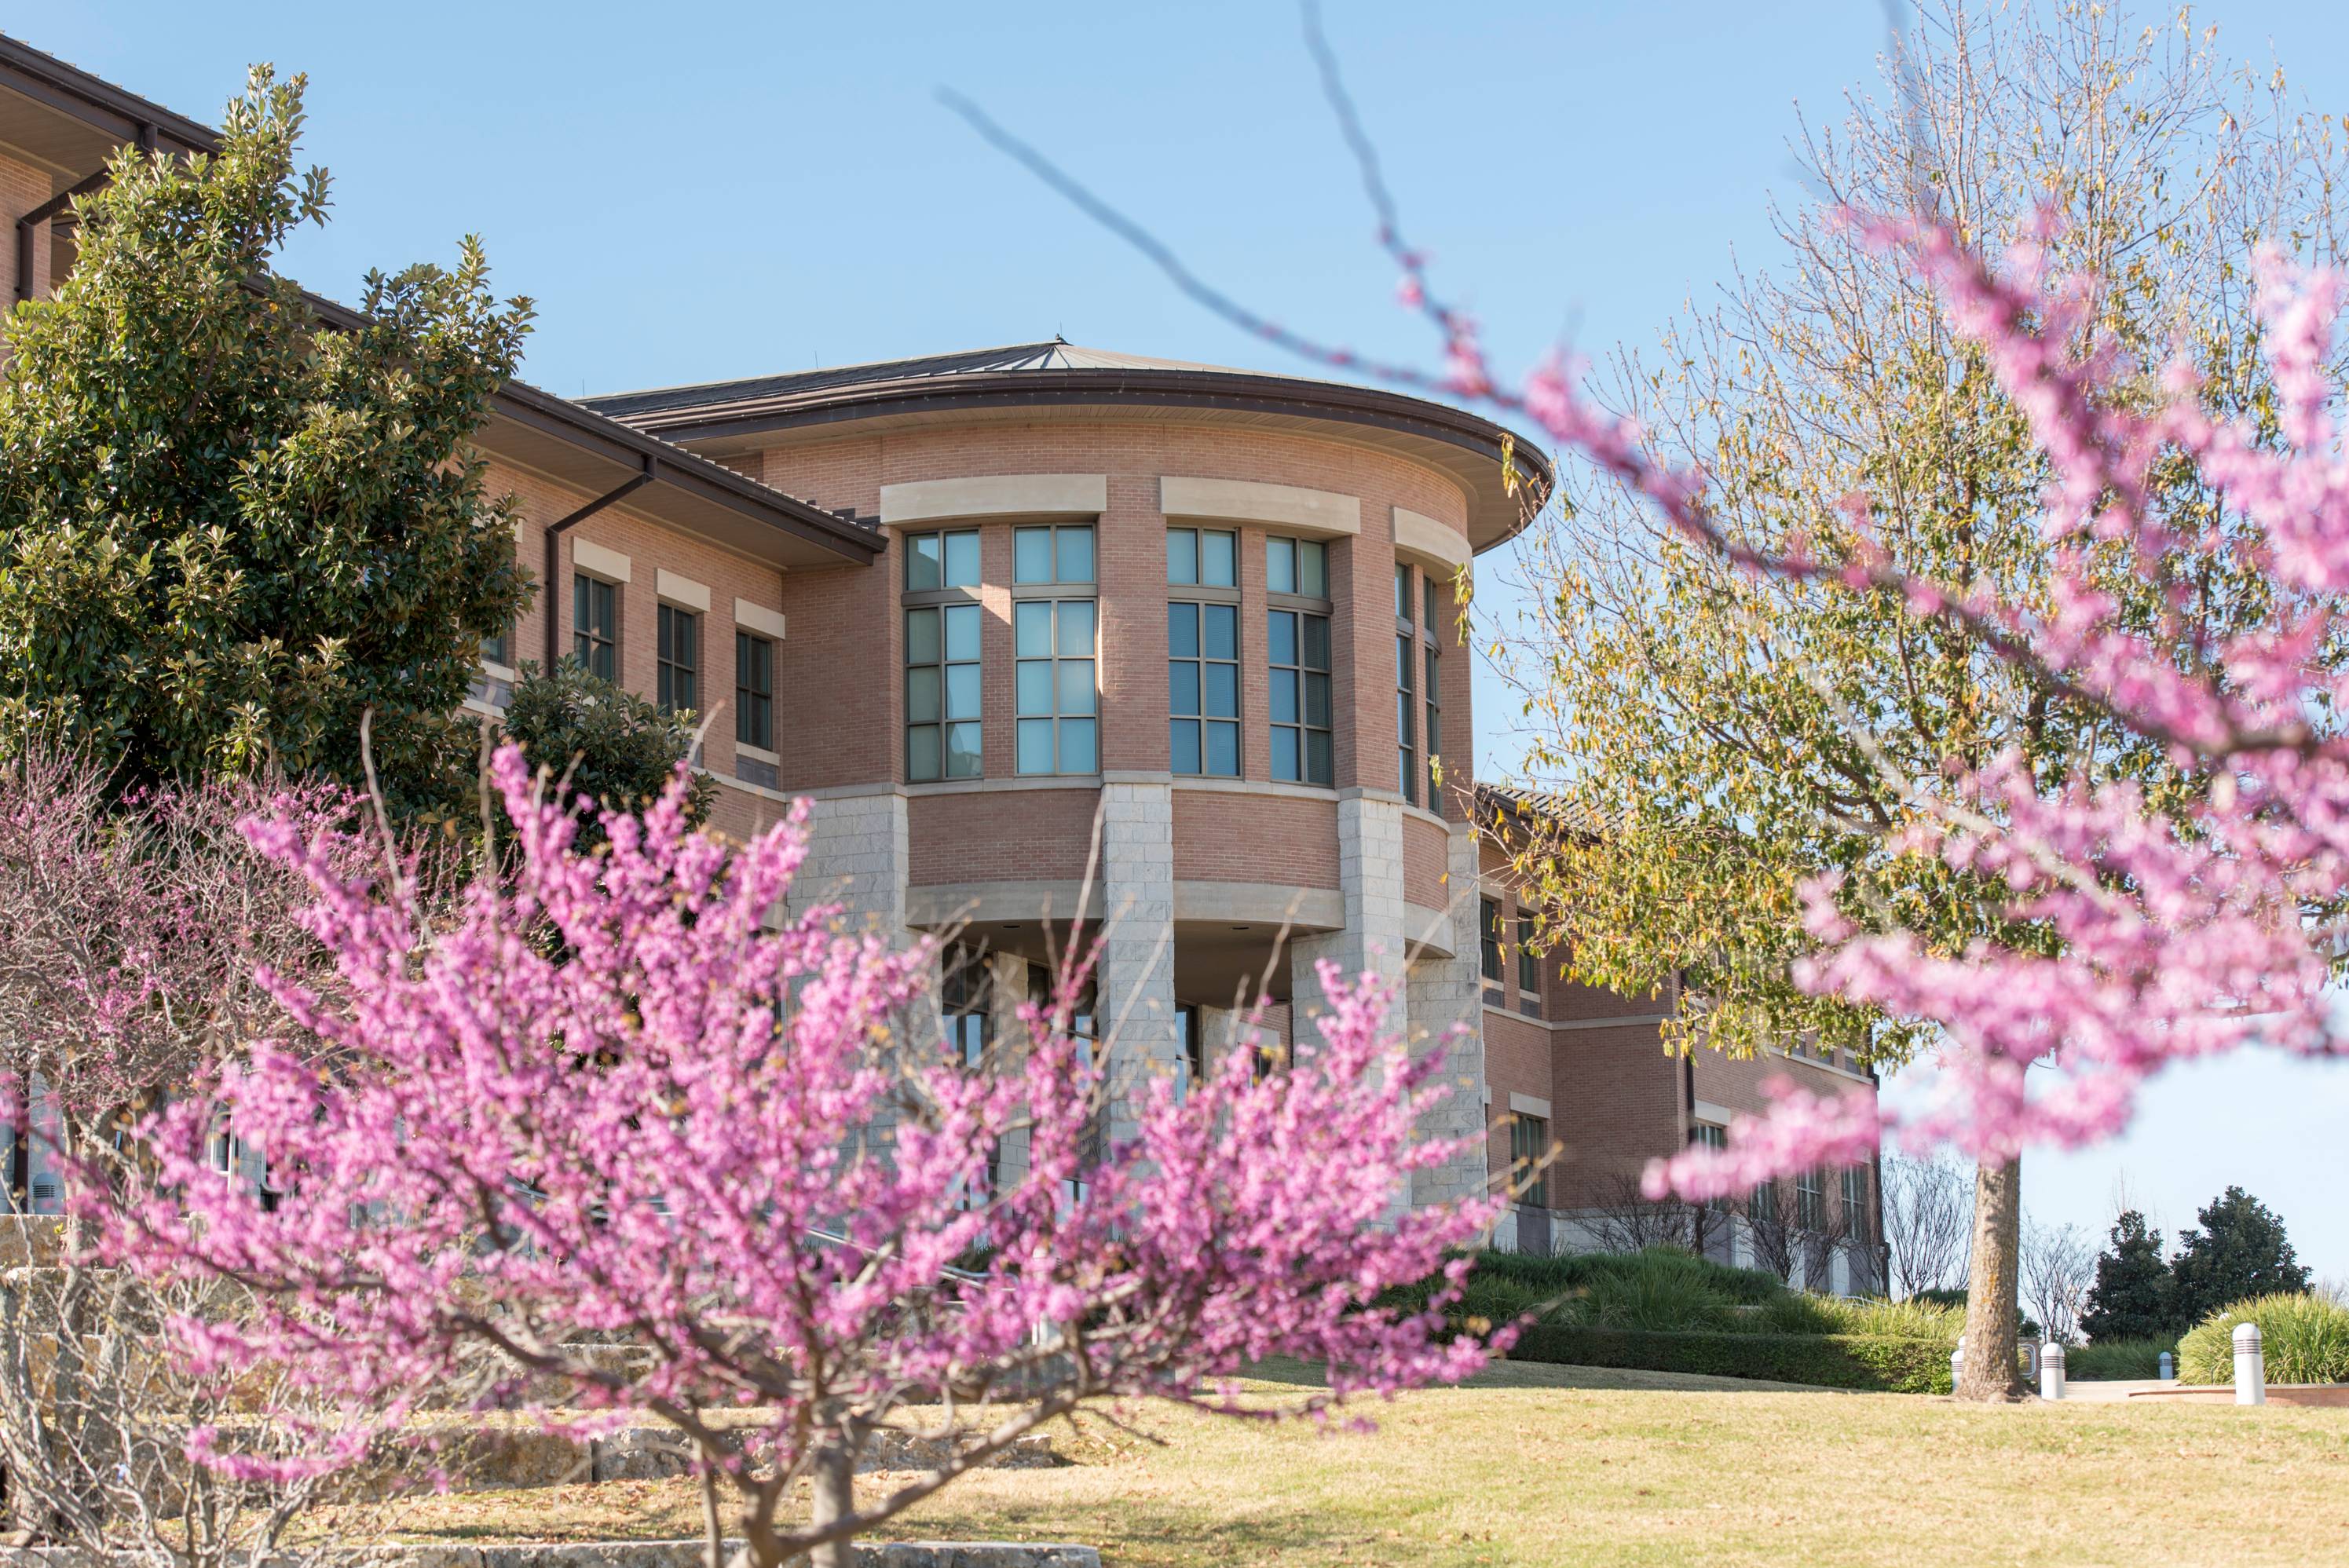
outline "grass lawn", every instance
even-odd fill
[[[2341,1562],[2349,1551],[2349,1413],[2312,1409],[2084,1403],[1982,1408],[1930,1398],[1805,1391],[1720,1380],[1516,1364],[1497,1367],[1468,1388],[1424,1391],[1366,1409],[1380,1424],[1372,1436],[1324,1435],[1148,1407],[1133,1414],[1162,1447],[1094,1422],[1060,1438],[1064,1468],[978,1472],[899,1522],[901,1538],[1075,1540],[1100,1545],[1112,1568],[1185,1568],[1193,1564],[1800,1564],[1806,1568],[1888,1564],[2235,1565]],[[331,1519],[334,1533],[432,1540],[663,1538],[698,1534],[698,1493],[682,1480],[409,1500],[385,1515]],[[1305,1381],[1302,1369],[1267,1369],[1272,1381]]]

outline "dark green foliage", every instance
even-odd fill
[[[2177,1320],[2171,1269],[2163,1255],[2161,1233],[2148,1230],[2142,1213],[2129,1210],[2119,1215],[2110,1233],[2111,1244],[2096,1260],[2095,1279],[2080,1325],[2093,1342],[2149,1339],[2174,1335]]]
[[[2066,1353],[2066,1377],[2077,1381],[2103,1381],[2152,1379],[2160,1377],[2159,1357],[2163,1351],[2176,1351],[2176,1343],[2167,1337],[2149,1337],[2108,1339],[2069,1348]]]
[[[1512,1359],[1784,1381],[1842,1388],[1909,1393],[1950,1393],[1950,1356],[1954,1342],[1884,1336],[1759,1334],[1727,1332],[1657,1333],[1538,1324],[1523,1331],[1508,1354]]]
[[[542,674],[534,664],[523,664],[504,723],[504,736],[518,744],[532,765],[568,782],[572,795],[584,794],[605,809],[638,810],[657,796],[695,746],[696,717],[688,712],[671,712],[590,673],[574,660],[560,660],[551,674]],[[693,776],[688,814],[697,821],[705,818],[717,786],[705,773]],[[601,824],[583,820],[577,842],[586,848],[602,840]]]
[[[325,171],[295,170],[304,78],[277,82],[264,67],[226,112],[219,156],[191,160],[120,150],[106,186],[78,201],[78,263],[54,298],[17,304],[6,325],[11,355],[0,375],[0,725],[35,725],[113,767],[122,785],[276,767],[359,781],[358,721],[372,709],[374,751],[395,810],[447,800],[471,783],[472,731],[457,716],[485,635],[508,628],[529,599],[506,501],[489,497],[469,442],[517,365],[531,311],[527,301],[495,302],[479,244],[467,240],[453,272],[424,264],[366,279],[361,331],[325,331],[293,284],[270,275],[271,260],[295,226],[326,218]]]
[[[2172,1264],[2173,1325],[2199,1324],[2212,1314],[2248,1297],[2305,1292],[2311,1282],[2311,1271],[2299,1264],[2280,1217],[2238,1186],[2231,1186],[2199,1213],[2199,1228],[2180,1232],[2178,1253]]]
[[[1555,1294],[1585,1288],[1599,1278],[1657,1272],[1702,1282],[1704,1287],[1730,1303],[1754,1305],[1785,1294],[1785,1285],[1766,1271],[1727,1266],[1671,1247],[1653,1247],[1628,1254],[1595,1253],[1547,1257],[1495,1252],[1478,1253],[1474,1279],[1505,1279]]]

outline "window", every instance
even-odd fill
[[[1237,777],[1239,773],[1237,606],[1230,603],[1195,603],[1177,602],[1169,604],[1170,748],[1172,771],[1180,774]]]
[[[1512,1186],[1521,1189],[1518,1202],[1539,1207],[1547,1207],[1547,1161],[1550,1152],[1550,1141],[1547,1118],[1514,1112],[1511,1126]]]
[[[1414,671],[1416,654],[1413,637],[1400,634],[1396,639],[1397,654],[1399,768],[1399,788],[1406,802],[1416,804],[1419,799],[1416,750],[1414,746],[1416,702]]]
[[[773,751],[774,643],[770,639],[738,630],[736,640],[737,699],[737,743]]]
[[[1496,984],[1503,979],[1502,946],[1502,915],[1500,903],[1496,900],[1486,898],[1480,901],[1480,963],[1483,978]]]
[[[1726,1128],[1717,1124],[1699,1122],[1691,1128],[1690,1144],[1718,1155],[1725,1152],[1727,1142]],[[1727,1212],[1731,1206],[1727,1194],[1719,1194],[1706,1201],[1705,1207],[1715,1212]]]
[[[1431,642],[1420,651],[1427,659],[1427,810],[1434,810],[1440,785],[1436,771],[1444,765],[1438,753],[1444,744],[1444,686],[1436,678],[1435,645]]]
[[[1437,580],[1433,574],[1423,573],[1423,624],[1433,639],[1439,630],[1438,593]]]
[[[494,665],[511,667],[512,664],[512,628],[507,627],[481,639],[480,645],[480,656],[484,663]]]
[[[975,603],[913,607],[906,610],[906,762],[908,778],[916,782],[981,776],[980,704],[980,608]]]
[[[1178,1099],[1185,1098],[1206,1077],[1205,1045],[1197,1006],[1189,1004],[1178,1004],[1175,1015],[1181,1054],[1182,1068],[1178,1084]]]
[[[905,536],[905,590],[909,593],[977,587],[980,580],[979,535],[975,530]]]
[[[1019,528],[1014,531],[1014,585],[1068,583],[1090,584],[1095,582],[1094,530],[1092,525]]]
[[[617,588],[614,583],[583,575],[574,575],[574,658],[590,673],[607,681],[616,681]]]
[[[1800,1171],[1795,1178],[1795,1222],[1802,1230],[1816,1232],[1825,1229],[1825,1213],[1822,1172],[1816,1167]]]
[[[1330,597],[1325,546],[1321,542],[1277,537],[1267,539],[1267,592],[1322,599]]]
[[[1330,621],[1326,616],[1288,610],[1271,610],[1268,621],[1271,772],[1276,779],[1325,786],[1334,783],[1331,714]]]
[[[1237,534],[1227,531],[1175,529],[1167,531],[1168,583],[1173,585],[1237,587]]]
[[[1868,1166],[1846,1166],[1840,1173],[1843,1229],[1847,1235],[1864,1241],[1871,1238],[1872,1229],[1868,1202]]]
[[[983,1064],[988,1043],[989,1016],[988,1010],[988,978],[984,952],[958,945],[947,948],[941,955],[942,973],[938,990],[942,1028],[949,1050],[966,1068],[976,1068]]]
[[[1092,774],[1099,770],[1096,723],[1095,602],[1090,599],[1059,600],[1033,599],[1016,603],[1017,770],[1021,774]],[[1025,532],[1086,533],[1085,568],[1090,572],[1090,531],[1019,531]]]
[[[1537,923],[1533,915],[1521,913],[1516,919],[1517,949],[1516,955],[1516,982],[1519,990],[1538,996],[1541,989],[1541,963],[1534,945]]]
[[[671,712],[698,708],[698,617],[689,611],[664,603],[657,607],[657,700],[659,707]]]
[[[1408,565],[1398,563],[1394,569],[1394,612],[1398,621],[1409,624],[1413,614],[1412,569]]]

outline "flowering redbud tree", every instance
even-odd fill
[[[574,852],[580,820],[506,748],[491,770],[517,834],[510,872],[475,881],[437,921],[396,874],[351,877],[333,840],[281,817],[248,824],[256,845],[308,876],[317,901],[303,919],[333,960],[334,997],[288,977],[265,976],[304,1047],[263,1039],[203,1094],[178,1100],[147,1127],[161,1181],[112,1223],[115,1253],[146,1269],[248,1281],[268,1305],[243,1323],[179,1326],[187,1356],[223,1373],[266,1364],[388,1415],[322,1433],[311,1466],[343,1464],[418,1403],[463,1386],[479,1404],[524,1408],[578,1430],[637,1412],[671,1424],[698,1457],[713,1563],[731,1525],[746,1563],[847,1562],[853,1542],[1046,1422],[1089,1402],[1146,1395],[1238,1413],[1222,1379],[1273,1354],[1327,1360],[1330,1392],[1292,1410],[1469,1373],[1486,1346],[1446,1331],[1439,1305],[1380,1305],[1381,1292],[1465,1270],[1448,1256],[1490,1223],[1491,1202],[1410,1209],[1411,1173],[1451,1151],[1413,1134],[1440,1079],[1383,1028],[1387,992],[1333,975],[1320,1046],[1259,1083],[1243,1049],[1184,1094],[1167,1078],[1142,1086],[1138,1136],[1085,1163],[1102,1070],[1061,1009],[1030,1012],[1021,1059],[972,1071],[915,1024],[936,955],[848,929],[832,907],[777,920],[805,851],[803,812],[739,848],[688,827],[681,782],[640,818],[606,813],[595,853]],[[949,1457],[886,1492],[857,1496],[851,1479],[870,1441],[893,1430],[946,1438]],[[274,1196],[216,1175],[202,1156],[222,1118],[268,1153]],[[284,1469],[222,1443],[215,1462],[257,1473]]]
[[[1646,499],[1678,530],[1750,570],[1826,581],[1960,626],[2052,699],[2095,710],[2161,751],[2185,783],[2162,803],[2134,781],[2100,781],[2084,766],[2068,783],[2043,788],[2018,753],[1899,782],[1912,816],[1891,839],[1893,852],[1973,877],[2011,939],[1945,953],[1823,875],[1804,887],[1806,925],[1818,950],[1795,969],[1802,987],[1938,1026],[1945,1039],[1931,1103],[1906,1116],[1863,1090],[1823,1096],[1776,1084],[1770,1113],[1733,1122],[1725,1151],[1692,1148],[1648,1170],[1651,1195],[1722,1196],[1805,1167],[1860,1161],[1889,1140],[1920,1152],[1942,1145],[1992,1163],[2033,1144],[2076,1148],[2126,1128],[2144,1082],[2171,1064],[2257,1046],[2311,1055],[2338,1049],[2329,997],[2349,890],[2349,740],[2341,727],[2343,593],[2349,586],[2349,486],[2334,392],[2323,372],[2341,304],[2343,281],[2263,251],[2256,259],[2263,350],[2277,395],[2273,428],[2209,414],[2187,357],[2157,367],[2132,363],[2098,327],[2095,280],[2053,268],[2054,219],[1993,264],[1938,222],[1847,215],[1861,240],[1911,264],[1935,288],[1951,331],[1978,346],[2047,458],[2053,476],[2042,500],[2052,587],[2043,601],[2019,603],[1900,572],[1871,540],[1866,495],[1845,500],[1857,543],[1833,557],[1757,553],[1718,527],[1707,510],[1705,475],[1658,459],[1637,427],[1595,407],[1556,357],[1510,392],[1491,373],[1472,322],[1429,298],[1417,258],[1403,252],[1405,300],[1433,316],[1446,341],[1445,390],[1510,408]],[[2192,463],[2217,504],[2182,512],[2152,504],[2156,464]],[[2197,588],[2218,576],[2242,584],[2251,611],[2223,630],[2194,611]],[[2006,1383],[1976,1352],[1982,1393]]]

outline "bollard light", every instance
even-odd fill
[[[2175,1366],[2173,1355],[2168,1351],[2162,1351],[2158,1358],[2158,1377],[2161,1381],[2168,1382],[2175,1380]]]
[[[2044,1399],[2059,1400],[2064,1398],[2065,1374],[2065,1350],[2062,1343],[2051,1341],[2042,1346],[2040,1353],[2040,1395]]]
[[[2265,1404],[2264,1368],[2261,1331],[2255,1323],[2243,1323],[2233,1330],[2235,1402],[2238,1406]]]

